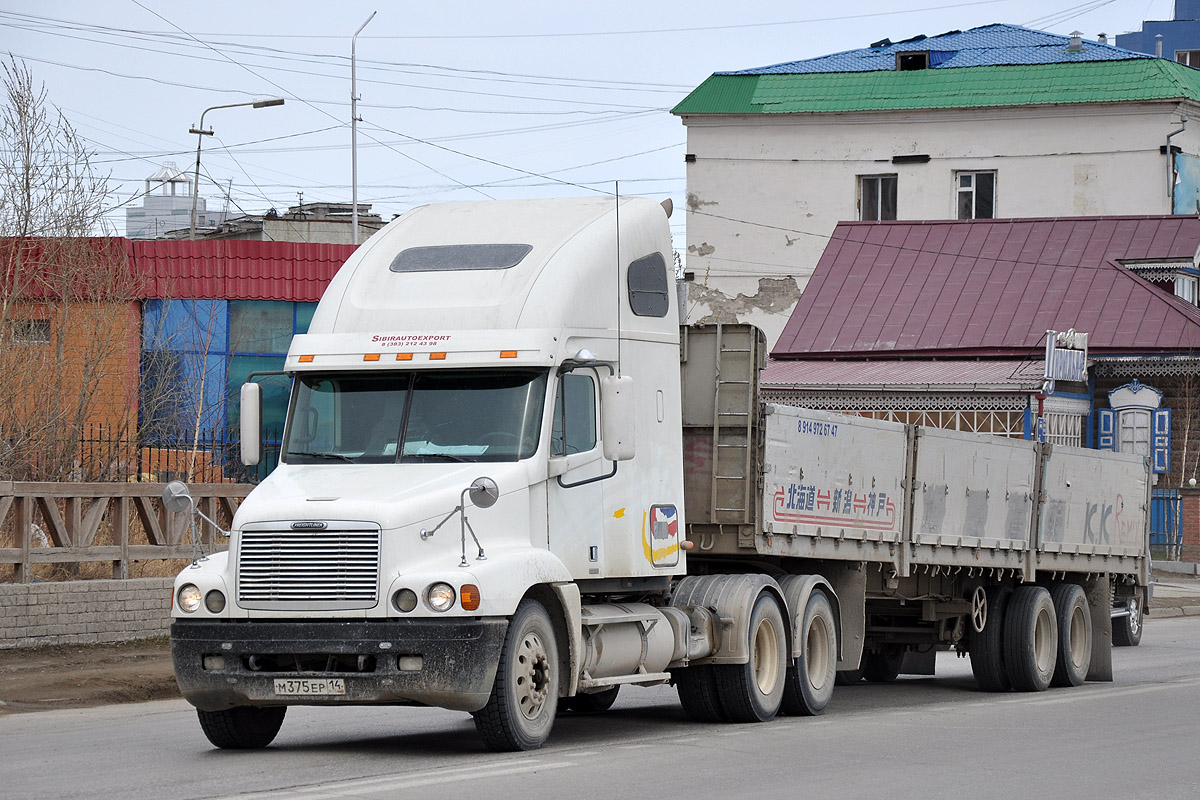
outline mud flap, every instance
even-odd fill
[[[1113,682],[1112,653],[1112,627],[1111,618],[1112,594],[1110,578],[1106,575],[1084,583],[1083,587],[1090,607],[1093,637],[1091,663],[1086,677],[1086,681]]]

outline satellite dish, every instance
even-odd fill
[[[499,490],[495,481],[489,477],[479,477],[473,482],[468,491],[471,502],[477,507],[482,509],[491,507],[499,499]]]

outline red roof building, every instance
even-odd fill
[[[1077,444],[1093,440],[1090,422],[1096,398],[1129,377],[1160,382],[1195,370],[1194,353],[1200,351],[1200,310],[1195,306],[1200,219],[1181,215],[912,222],[839,223],[775,348],[761,380],[769,396],[777,401],[927,424],[1029,437],[1042,383],[1046,330],[1088,332],[1091,386],[1068,387],[1042,402],[1055,441]]]

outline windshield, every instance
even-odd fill
[[[446,372],[298,375],[283,445],[284,460],[289,463],[347,462],[354,463],[514,461],[532,456],[537,449],[547,376],[545,371],[517,370],[467,370]]]

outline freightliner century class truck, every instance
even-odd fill
[[[967,653],[981,689],[1037,691],[1111,678],[1111,597],[1137,595],[1148,582],[1148,469],[1140,458],[762,404],[756,383],[765,352],[762,334],[749,326],[682,327],[666,208],[646,199],[600,199],[462,203],[420,207],[395,220],[356,251],[329,284],[306,334],[295,336],[284,366],[293,384],[279,465],[246,498],[233,520],[228,549],[185,568],[176,581],[171,636],[175,675],[216,747],[261,748],[273,740],[290,705],[384,704],[441,707],[469,712],[487,747],[523,751],[546,743],[558,708],[604,711],[622,686],[673,683],[688,717],[707,722],[752,722],[825,712],[837,682],[931,673],[939,648]],[[258,386],[243,388],[243,460],[258,460]]]

